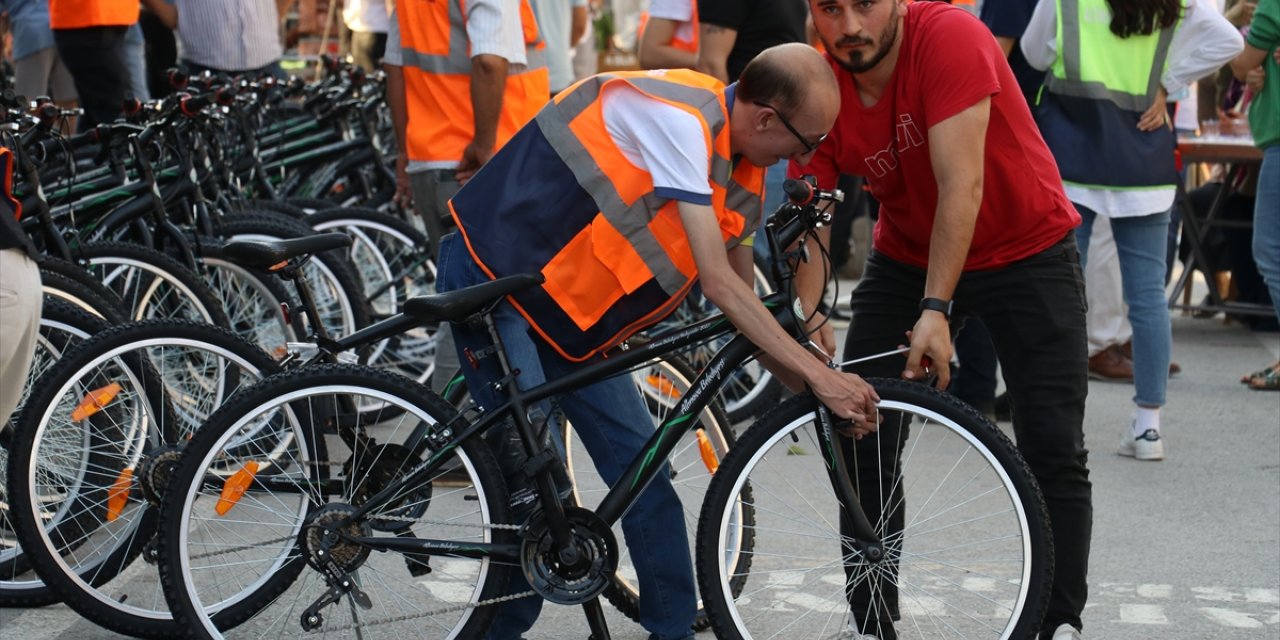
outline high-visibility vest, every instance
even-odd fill
[[[0,178],[3,190],[0,196],[3,200],[2,207],[12,210],[15,221],[21,219],[22,213],[22,203],[13,196],[13,180],[14,158],[11,150],[6,147],[0,147]]]
[[[74,29],[104,26],[128,26],[138,22],[140,11],[139,0],[49,0],[50,24],[51,29]]]
[[[396,8],[399,21],[408,116],[406,145],[409,160],[419,162],[457,162],[474,136],[473,107],[470,94],[471,56],[466,30],[466,0],[396,0]],[[542,40],[528,0],[520,0],[522,34],[526,48],[527,63],[523,71],[508,74],[498,124],[495,149],[499,148],[547,102],[550,96],[549,79]]]
[[[1057,0],[1057,58],[1048,72],[1034,111],[1042,135],[1057,160],[1065,182],[1083,187],[1101,189],[1175,187],[1176,167],[1174,162],[1175,134],[1165,126],[1150,132],[1138,131],[1137,122],[1154,101],[1166,66],[1171,41],[1178,24],[1145,35],[1137,34],[1121,39],[1110,31],[1111,12],[1106,0]]]
[[[623,83],[699,118],[711,153],[707,159],[712,204],[726,246],[735,246],[755,230],[763,210],[764,170],[745,161],[731,162],[728,111],[723,84],[711,77],[687,69],[607,73],[584,79],[556,96],[449,203],[473,260],[492,278],[539,271],[546,279],[542,286],[512,296],[511,301],[538,334],[567,360],[583,361],[605,351],[669,314],[688,293],[698,274],[676,201],[656,195],[651,174],[631,164],[607,131],[600,96],[607,86]]]
[[[681,29],[678,25],[669,45],[676,49],[697,54],[699,47],[699,22],[696,4],[692,8],[690,19],[691,33],[688,39],[679,37]],[[640,16],[640,20],[637,29],[637,41],[642,40],[644,31],[649,20],[649,12],[643,12]]]

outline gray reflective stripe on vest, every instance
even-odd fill
[[[594,201],[607,221],[624,236],[648,268],[663,291],[670,295],[676,295],[687,283],[688,279],[676,267],[648,226],[661,201],[651,194],[639,199],[631,206],[627,206],[614,186],[597,167],[587,149],[568,128],[569,120],[557,109],[550,105],[540,111],[535,120],[545,138],[575,176],[576,181]]]
[[[621,80],[630,84],[650,95],[697,108],[710,129],[713,140],[718,136],[725,123],[725,117],[716,94],[711,91],[647,77],[634,77],[626,78],[609,74],[601,74],[584,81],[575,91],[556,103],[566,122],[574,119],[597,100],[605,83],[612,80]]]
[[[753,233],[762,218],[763,204],[761,196],[743,185],[732,179],[732,163],[727,159],[717,154],[712,157],[712,165],[711,180],[717,185],[723,187],[726,191],[725,207],[739,213],[745,218],[743,234],[737,238],[740,240]]]
[[[1155,96],[1165,64],[1176,25],[1161,29],[1145,95],[1140,96],[1113,90],[1098,82],[1086,82],[1081,80],[1081,37],[1078,0],[1059,0],[1061,9],[1058,16],[1062,23],[1063,42],[1059,43],[1062,48],[1064,78],[1059,78],[1052,72],[1046,75],[1045,84],[1048,89],[1060,95],[1110,101],[1120,108],[1141,112],[1150,107]]]
[[[402,45],[402,58],[405,66],[412,66],[430,74],[449,75],[469,75],[471,71],[471,57],[469,53],[469,42],[459,0],[450,0],[448,4],[449,10],[450,38],[450,52],[446,55],[427,54]],[[545,52],[535,48],[542,40],[540,32],[538,38],[532,43],[526,45],[526,68],[520,73],[526,73],[547,67]]]

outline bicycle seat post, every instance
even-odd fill
[[[539,440],[528,418],[528,410],[517,381],[520,371],[512,368],[506,354],[505,347],[490,309],[481,315],[493,345],[493,353],[498,359],[503,376],[495,384],[496,391],[505,392],[509,400],[510,412],[527,460],[540,459]],[[531,469],[539,500],[545,511],[549,526],[563,562],[574,565],[579,559],[579,554],[548,465],[543,464],[540,468]]]

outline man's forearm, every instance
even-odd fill
[[[175,5],[169,3],[164,0],[142,0],[142,4],[149,10],[168,28],[172,30],[177,28],[178,20],[178,13]]]
[[[390,112],[400,157],[406,157],[407,151],[407,109],[403,71],[401,66],[383,63],[386,74],[386,81],[387,101]]]
[[[491,151],[496,143],[498,122],[503,103],[503,96],[509,65],[507,60],[499,56],[488,54],[480,54],[472,59],[470,95],[473,108],[474,134],[473,142],[486,151]]]
[[[924,296],[946,300],[951,300],[965,264],[973,237],[982,195],[982,183],[980,179],[963,184],[940,189],[933,229],[930,240],[929,259]]]

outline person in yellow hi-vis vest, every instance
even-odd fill
[[[460,231],[442,242],[438,289],[448,292],[509,275],[541,271],[544,285],[515,294],[499,305],[493,316],[519,386],[526,389],[569,374],[669,313],[697,281],[707,299],[762,350],[766,365],[787,384],[806,383],[840,418],[854,421],[857,433],[869,432],[877,396],[861,378],[832,369],[787,335],[751,290],[751,248],[742,245],[761,219],[764,168],[785,157],[803,165],[825,137],[840,107],[834,76],[814,49],[798,43],[765,50],[732,86],[690,69],[607,73],[586,78],[555,97],[449,203]],[[697,599],[682,509],[668,473],[659,473],[621,522],[639,580],[641,625],[657,640],[691,639]],[[559,402],[605,482],[613,485],[653,432],[653,421],[632,380],[621,375],[563,396]],[[542,600],[526,596],[503,605],[488,637],[498,640],[518,639],[536,620]],[[502,402],[492,383],[502,370],[491,354],[462,369],[474,399],[493,410]],[[824,274],[820,259],[803,265],[797,283],[805,312],[816,308]],[[489,341],[486,330],[457,324],[453,329],[459,353],[483,354]],[[833,350],[834,333],[816,313],[817,341]],[[522,593],[530,588],[516,575],[509,592]]]

